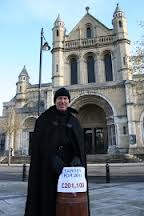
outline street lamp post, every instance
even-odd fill
[[[50,50],[50,46],[48,44],[45,39],[44,34],[43,27],[41,30],[40,45],[40,55],[39,70],[39,78],[38,93],[38,116],[40,115],[40,111],[41,97],[41,81],[42,67],[42,52],[43,50],[46,51]],[[44,40],[45,42],[42,41]]]

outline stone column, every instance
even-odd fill
[[[111,144],[111,130],[110,125],[107,126],[108,132],[108,148]]]
[[[70,64],[68,60],[66,60],[64,64],[64,71],[65,69],[64,74],[64,84],[67,85],[71,85],[71,77]]]
[[[88,83],[87,67],[86,60],[86,59],[81,57],[80,58],[79,66],[80,74],[80,84],[84,84]]]
[[[8,134],[7,132],[6,136],[5,147],[5,151],[7,155],[8,153],[10,148],[13,148],[14,150],[14,133]]]
[[[77,83],[80,84],[81,84],[81,77],[82,79],[81,74],[81,68],[80,59],[80,55],[79,58],[77,61]]]
[[[116,71],[115,59],[116,59],[113,51],[111,54],[112,68],[113,81],[119,80],[118,79]]]
[[[95,78],[95,82],[99,82],[99,75],[100,77],[99,71],[98,58],[96,55],[94,58],[94,66]]]
[[[47,92],[46,106],[46,110],[47,109],[51,106],[53,105],[53,90],[51,89],[50,88]]]
[[[110,119],[109,118],[107,123],[108,133],[108,153],[111,154],[115,154],[116,152],[116,131],[115,126],[112,120]]]
[[[125,83],[125,87],[126,101],[127,115],[128,121],[128,125],[129,141],[129,152],[131,152],[133,148],[136,148],[137,147],[136,132],[135,116],[134,109],[134,104],[133,89],[133,85],[132,81],[126,81]]]
[[[27,130],[25,128],[22,133],[22,154],[24,155],[28,155],[29,143],[29,134]]]
[[[97,70],[97,77],[95,78],[97,78],[96,82],[104,82],[105,80],[104,67],[104,63],[103,58],[100,54],[99,51],[96,55],[97,59],[97,64],[95,65],[97,65],[95,69]]]

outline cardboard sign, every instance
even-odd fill
[[[58,181],[57,192],[71,193],[80,192],[86,192],[87,190],[87,184],[85,176],[85,168],[83,167],[64,167],[62,173],[59,177]]]

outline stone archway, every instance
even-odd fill
[[[109,146],[114,145],[116,144],[115,133],[115,128],[114,123],[113,112],[112,108],[108,102],[103,98],[99,96],[95,95],[83,95],[72,101],[72,106],[76,108],[79,112],[78,117],[84,132],[84,136],[87,148],[87,154],[102,154],[107,153]]]
[[[26,155],[30,155],[31,154],[31,150],[32,138],[34,127],[36,119],[35,117],[29,117],[26,119],[25,120],[23,124],[22,133],[22,154]]]
[[[84,130],[84,136],[87,148],[87,153],[89,154],[93,154],[106,153],[108,145],[107,144],[107,132],[106,115],[103,109],[98,106],[94,104],[87,104],[89,105],[84,105],[79,111],[79,117],[82,127]]]

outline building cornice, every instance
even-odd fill
[[[57,47],[55,49],[54,47],[51,51],[52,55],[54,52],[61,51],[62,51],[63,53],[64,49],[65,48]]]
[[[129,39],[119,39],[114,41],[114,45],[115,45],[125,42],[130,45],[131,43]]]

